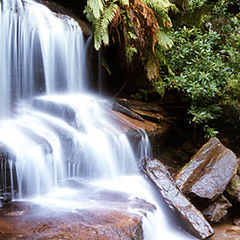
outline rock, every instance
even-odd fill
[[[239,175],[235,175],[231,180],[229,184],[226,189],[226,192],[232,197],[230,198],[234,200],[235,201],[240,202],[240,177]]]
[[[86,204],[86,208],[82,207],[74,211],[70,210],[64,210],[38,205],[28,202],[14,202],[2,208],[0,212],[0,239],[73,239],[90,240],[107,240],[111,239],[118,240],[143,240],[142,222],[142,218],[141,214],[127,212],[128,207],[144,207],[145,203],[141,201],[137,203],[139,199],[135,199],[135,204],[132,199],[130,204],[122,202],[119,206],[114,204],[102,207],[93,207],[89,208]]]
[[[8,204],[12,199],[11,180],[11,176],[10,172],[12,172],[12,175],[13,179],[16,179],[16,171],[15,164],[16,158],[15,154],[12,149],[11,149],[3,143],[0,143],[0,207],[3,205]],[[10,167],[10,163],[11,161],[11,165]]]
[[[147,119],[154,122],[161,122],[164,118],[162,114],[158,113],[156,113],[148,111],[139,110],[133,109],[134,112],[138,114],[145,119]]]
[[[219,140],[215,137],[213,137],[194,155],[190,162],[183,167],[178,173],[175,179],[178,187],[184,193],[190,196],[195,197],[201,198],[207,200],[213,201],[224,192],[225,189],[232,177],[236,174],[238,165],[238,161],[235,154],[230,150],[223,146]]]
[[[240,226],[240,218],[237,218],[233,219],[233,224],[236,226]]]
[[[154,145],[155,141],[157,145],[162,144],[165,142],[166,135],[170,128],[169,124],[163,121],[160,124],[152,122],[148,120],[141,121],[136,119],[134,119],[120,112],[112,110],[113,109],[107,109],[107,111],[112,121],[116,122],[116,124],[121,132],[126,133],[130,138],[141,137],[140,131],[144,130],[147,134],[150,139],[152,145],[153,144]]]
[[[112,109],[116,111],[120,112],[132,118],[140,121],[144,121],[144,119],[137,114],[132,111],[129,109],[125,107],[118,103],[113,103]]]
[[[184,221],[190,229],[197,237],[201,239],[205,239],[211,236],[214,232],[212,228],[201,213],[201,212],[194,207],[191,203],[178,189],[175,185],[173,180],[171,178],[170,174],[165,167],[160,161],[156,160],[148,160],[144,159],[141,164],[142,169],[147,176],[157,187],[162,196],[169,206],[171,208],[175,210],[182,217]]]
[[[132,100],[121,98],[120,98],[115,101],[125,107],[135,111],[136,110],[151,112],[156,112],[164,114],[165,112],[165,110],[157,104],[155,103],[148,103],[136,100]]]
[[[207,220],[213,223],[217,223],[225,217],[228,213],[227,209],[231,207],[232,207],[232,205],[227,199],[227,198],[222,195],[213,203],[202,211],[203,215],[207,218]]]
[[[77,113],[75,109],[70,105],[66,103],[56,101],[42,98],[35,98],[33,101],[33,106],[37,109],[44,112],[51,114],[51,115],[59,118],[66,122],[71,126],[79,130],[83,130],[84,132],[84,126],[78,121],[77,117]]]

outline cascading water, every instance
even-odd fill
[[[0,186],[2,193],[10,192],[13,198],[37,197],[36,201],[41,204],[52,205],[75,208],[90,207],[101,203],[89,201],[88,194],[84,193],[82,199],[74,200],[74,192],[68,192],[69,198],[64,197],[67,190],[59,186],[65,180],[70,178],[76,180],[80,177],[86,179],[90,185],[97,189],[99,188],[110,189],[127,193],[134,197],[142,198],[156,205],[157,209],[154,213],[147,213],[147,217],[143,215],[144,238],[149,240],[160,239],[187,239],[187,235],[181,236],[167,227],[166,218],[160,208],[149,185],[140,174],[137,165],[136,157],[126,136],[119,131],[106,116],[103,106],[107,105],[107,100],[88,94],[86,90],[87,80],[83,35],[79,26],[72,18],[57,16],[44,6],[31,0],[1,0],[0,5],[0,54],[1,58],[0,71],[0,115],[2,119],[0,123],[0,141],[12,153],[5,162],[0,164],[1,170]],[[147,134],[142,132],[142,140],[139,146],[139,156],[150,156],[150,150]],[[7,169],[10,176],[6,177]],[[41,94],[47,94],[44,96],[37,96]]]

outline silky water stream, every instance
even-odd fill
[[[154,204],[156,208],[155,212],[148,211],[144,212],[129,208],[125,210],[142,215],[144,238],[148,240],[171,239],[194,239],[173,228],[169,222],[157,195],[146,180],[141,176],[137,164],[137,159],[144,156],[150,156],[151,152],[147,135],[141,131],[142,138],[139,144],[139,153],[134,153],[126,135],[122,133],[107,116],[104,106],[109,105],[109,100],[91,94],[87,87],[86,58],[85,44],[82,32],[79,26],[72,18],[57,16],[46,7],[35,1],[27,0],[1,0],[0,5],[0,101],[0,143],[8,152],[8,158],[0,163],[0,196],[9,195],[16,201],[30,201],[49,208],[55,208],[59,211],[75,211],[80,209],[103,208],[117,208],[116,204],[108,203],[98,196],[107,191],[124,194],[130,199],[139,198]],[[78,185],[77,189],[71,186]]]

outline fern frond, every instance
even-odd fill
[[[162,11],[167,12],[171,9],[176,9],[176,6],[173,4],[168,0],[143,0],[145,4],[151,8],[157,13],[164,12]]]
[[[119,0],[120,4],[123,6],[129,6],[129,0]]]
[[[157,36],[158,44],[163,47],[163,48],[167,50],[171,48],[173,44],[173,42],[169,35],[170,34],[168,34],[163,31],[159,31]]]
[[[115,2],[117,1],[112,1],[109,6],[104,9],[102,16],[101,26],[102,32],[102,40],[105,45],[108,45],[109,43],[109,37],[108,28],[109,24],[113,21],[114,18],[117,13],[118,8],[119,8],[117,4]]]
[[[156,60],[157,59],[155,59],[151,56],[150,56],[147,62],[146,67],[147,76],[149,80],[153,82],[154,81],[158,80],[159,76],[159,66]]]
[[[89,2],[88,0],[88,5],[92,12],[93,16],[97,19],[99,19],[101,15],[102,10],[103,12],[105,1],[103,0],[90,0]]]

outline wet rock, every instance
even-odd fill
[[[203,215],[207,218],[207,220],[213,223],[217,223],[225,217],[228,213],[227,209],[231,207],[232,207],[232,205],[228,200],[227,198],[222,195],[213,203],[202,211]]]
[[[48,113],[63,120],[69,124],[71,126],[77,129],[82,130],[84,129],[84,126],[80,124],[78,120],[77,119],[77,114],[73,107],[68,104],[54,101],[38,98],[37,98],[33,100],[33,106],[37,109],[44,112]]]
[[[141,133],[139,133],[139,129],[140,131],[144,130],[147,134],[150,139],[151,142],[154,146],[154,142],[159,145],[159,144],[163,144],[165,141],[165,139],[170,128],[170,125],[164,121],[159,124],[153,122],[148,120],[141,121],[136,119],[134,119],[120,112],[112,110],[113,109],[108,109],[108,112],[110,117],[116,124],[120,130],[122,132],[133,138],[137,137],[141,137]]]
[[[112,109],[116,111],[120,112],[132,118],[140,121],[144,121],[144,119],[137,114],[132,111],[129,109],[123,106],[118,103],[113,103]]]
[[[217,197],[221,195],[230,181],[232,177],[236,174],[238,165],[238,161],[235,154],[230,150],[222,145],[220,141],[215,137],[209,140],[193,157],[190,162],[183,167],[178,173],[175,179],[178,187],[185,194],[211,201],[214,201]]]
[[[135,110],[136,109],[132,110],[141,116],[145,119],[147,119],[154,122],[161,122],[164,118],[162,114],[158,113],[150,112],[151,111]]]
[[[142,222],[142,216],[128,212],[127,211],[115,208],[84,208],[76,209],[75,212],[51,208],[44,207],[36,204],[20,202],[14,202],[3,208],[0,213],[0,239],[61,239],[102,240],[107,240],[111,239],[118,240],[122,239],[127,240],[139,240],[143,239]]]
[[[25,134],[25,135],[29,137],[29,139],[30,139],[41,147],[42,150],[46,155],[53,152],[51,144],[47,141],[47,139],[39,135],[32,130],[27,128],[28,127],[23,126],[19,126],[19,129],[21,129],[21,132]]]
[[[143,118],[141,121],[144,119],[149,120],[155,122],[161,122],[164,118],[164,116],[166,113],[164,109],[156,104],[157,103],[146,103],[141,101],[135,100],[131,100],[120,98],[121,99],[117,99],[115,104],[119,105],[125,108],[125,109],[129,109],[132,112],[138,116]],[[125,113],[126,115],[130,116],[129,114]],[[133,116],[134,119],[138,119],[136,118]],[[123,112],[123,113],[125,112],[121,111],[119,112]],[[115,110],[114,107],[113,110]]]
[[[229,184],[226,189],[226,191],[234,201],[240,202],[240,177],[239,175],[235,175],[231,180]]]
[[[125,107],[135,111],[136,110],[151,112],[155,112],[162,113],[162,114],[166,113],[164,109],[157,104],[155,103],[146,103],[141,101],[135,100],[130,100],[122,98],[120,98],[116,100],[117,102],[118,103]]]
[[[175,210],[182,217],[184,221],[190,229],[195,235],[201,239],[205,239],[213,234],[214,232],[212,228],[201,213],[201,212],[197,210],[185,196],[179,191],[174,182],[171,178],[170,174],[165,167],[160,161],[156,160],[150,160],[144,159],[141,164],[141,167],[147,176],[157,187],[159,191],[169,206],[171,208]]]
[[[12,149],[11,149],[3,143],[0,143],[0,207],[11,202],[13,196],[11,195],[15,192],[11,189],[11,181],[16,179],[16,171],[15,164],[16,158],[15,154]],[[11,179],[11,173],[12,171],[12,175],[13,179]]]

